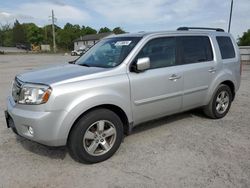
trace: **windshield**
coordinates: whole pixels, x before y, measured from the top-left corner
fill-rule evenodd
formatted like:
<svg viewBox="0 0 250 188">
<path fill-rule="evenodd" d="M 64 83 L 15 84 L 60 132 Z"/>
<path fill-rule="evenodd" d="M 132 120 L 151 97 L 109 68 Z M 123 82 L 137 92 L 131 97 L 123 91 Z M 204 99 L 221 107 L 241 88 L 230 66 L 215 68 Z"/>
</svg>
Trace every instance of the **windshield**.
<svg viewBox="0 0 250 188">
<path fill-rule="evenodd" d="M 122 63 L 122 62 L 140 40 L 142 38 L 138 37 L 113 37 L 115 38 L 110 38 L 104 39 L 99 42 L 89 50 L 81 57 L 76 61 L 76 64 L 85 66 L 94 67 L 110 68 L 115 67 Z"/>
</svg>

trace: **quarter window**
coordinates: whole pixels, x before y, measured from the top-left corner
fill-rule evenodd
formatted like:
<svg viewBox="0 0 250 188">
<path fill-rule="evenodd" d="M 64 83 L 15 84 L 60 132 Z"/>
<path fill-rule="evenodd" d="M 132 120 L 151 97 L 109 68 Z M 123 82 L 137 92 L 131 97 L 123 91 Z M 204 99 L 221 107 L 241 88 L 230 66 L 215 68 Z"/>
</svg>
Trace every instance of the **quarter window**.
<svg viewBox="0 0 250 188">
<path fill-rule="evenodd" d="M 218 37 L 216 37 L 220 50 L 222 58 L 223 59 L 227 59 L 236 57 L 235 56 L 235 51 L 231 40 L 230 37 L 222 36 Z"/>
<path fill-rule="evenodd" d="M 199 63 L 199 62 L 212 61 L 213 59 L 213 55 L 211 46 L 209 38 L 205 36 L 182 36 L 184 37 L 180 37 L 180 46 L 182 54 L 182 60 L 181 58 L 182 64 Z"/>
<path fill-rule="evenodd" d="M 136 60 L 137 59 L 145 57 L 149 57 L 150 59 L 150 63 L 151 69 L 165 67 L 172 66 L 176 64 L 176 58 L 175 60 L 176 54 L 176 39 L 173 37 L 167 37 L 165 38 L 160 38 L 154 39 L 148 42 L 141 50 L 137 56 Z"/>
</svg>

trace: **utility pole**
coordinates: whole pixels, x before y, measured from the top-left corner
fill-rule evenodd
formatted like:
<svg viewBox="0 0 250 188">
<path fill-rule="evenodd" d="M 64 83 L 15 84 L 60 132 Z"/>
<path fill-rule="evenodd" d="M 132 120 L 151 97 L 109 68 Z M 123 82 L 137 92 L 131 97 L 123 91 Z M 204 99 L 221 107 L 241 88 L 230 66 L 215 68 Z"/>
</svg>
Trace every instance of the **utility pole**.
<svg viewBox="0 0 250 188">
<path fill-rule="evenodd" d="M 228 34 L 230 32 L 231 22 L 232 16 L 233 4 L 233 0 L 231 0 L 231 3 L 230 14 L 228 28 Z"/>
<path fill-rule="evenodd" d="M 55 33 L 55 26 L 54 25 L 55 21 L 54 12 L 52 9 L 52 28 L 53 42 L 53 50 L 55 54 L 56 52 L 56 46 Z"/>
<path fill-rule="evenodd" d="M 45 30 L 45 43 L 47 44 L 48 43 L 47 36 L 47 28 L 46 24 L 44 28 Z"/>
</svg>

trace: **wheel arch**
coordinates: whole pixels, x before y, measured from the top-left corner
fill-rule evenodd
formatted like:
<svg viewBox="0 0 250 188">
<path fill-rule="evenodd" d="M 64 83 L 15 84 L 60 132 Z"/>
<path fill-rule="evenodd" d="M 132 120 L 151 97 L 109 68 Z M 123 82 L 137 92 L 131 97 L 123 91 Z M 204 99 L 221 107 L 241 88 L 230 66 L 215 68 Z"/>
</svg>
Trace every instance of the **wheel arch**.
<svg viewBox="0 0 250 188">
<path fill-rule="evenodd" d="M 218 85 L 220 85 L 223 84 L 228 86 L 230 89 L 232 93 L 232 102 L 234 100 L 235 96 L 235 86 L 233 82 L 229 80 L 227 80 L 222 82 Z"/>
<path fill-rule="evenodd" d="M 116 105 L 112 104 L 102 104 L 95 106 L 88 109 L 81 113 L 75 120 L 71 126 L 70 129 L 68 133 L 67 140 L 68 141 L 69 136 L 74 127 L 79 120 L 86 114 L 97 109 L 107 109 L 113 112 L 118 115 L 118 116 L 121 120 L 123 124 L 124 132 L 125 134 L 129 134 L 132 128 L 132 124 L 130 123 L 127 115 L 124 110 L 120 107 Z"/>
<path fill-rule="evenodd" d="M 228 79 L 224 79 L 226 80 L 221 80 L 218 82 L 217 83 L 213 88 L 212 90 L 209 90 L 213 92 L 208 96 L 210 96 L 207 101 L 206 104 L 208 104 L 211 99 L 212 97 L 213 99 L 213 97 L 216 92 L 218 87 L 223 84 L 228 86 L 230 89 L 232 93 L 232 101 L 233 101 L 235 97 L 235 92 L 236 94 L 235 89 L 235 85 L 233 81 Z"/>
<path fill-rule="evenodd" d="M 233 99 L 234 99 L 237 89 L 237 82 L 235 78 L 232 73 L 231 73 L 227 71 L 220 71 L 212 80 L 208 89 L 208 93 L 205 101 L 204 102 L 204 106 L 208 104 L 213 97 L 215 92 L 216 92 L 217 88 L 222 84 L 224 84 L 228 86 L 232 92 Z"/>
</svg>

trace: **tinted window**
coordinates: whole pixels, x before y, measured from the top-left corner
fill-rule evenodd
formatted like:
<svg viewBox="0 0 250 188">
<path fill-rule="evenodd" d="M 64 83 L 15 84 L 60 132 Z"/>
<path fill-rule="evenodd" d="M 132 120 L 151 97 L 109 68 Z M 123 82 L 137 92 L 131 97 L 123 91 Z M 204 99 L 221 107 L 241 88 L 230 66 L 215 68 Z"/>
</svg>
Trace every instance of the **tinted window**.
<svg viewBox="0 0 250 188">
<path fill-rule="evenodd" d="M 185 37 L 180 37 L 180 45 L 182 53 L 182 63 L 185 64 L 195 63 L 207 61 L 212 61 L 213 59 L 213 55 L 211 46 L 209 38 L 205 36 L 183 36 Z"/>
<path fill-rule="evenodd" d="M 223 36 L 221 37 L 216 37 L 220 50 L 222 58 L 222 59 L 226 59 L 233 58 L 235 57 L 235 53 L 233 45 L 231 40 L 230 37 L 227 37 Z"/>
<path fill-rule="evenodd" d="M 176 64 L 175 56 L 176 50 L 176 39 L 173 37 L 170 37 L 166 38 L 160 38 L 154 39 L 148 42 L 142 49 L 137 56 L 137 59 L 145 57 L 149 57 L 151 66 L 152 69 L 157 68 L 172 66 Z"/>
</svg>

